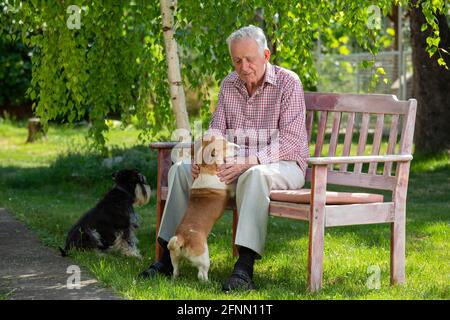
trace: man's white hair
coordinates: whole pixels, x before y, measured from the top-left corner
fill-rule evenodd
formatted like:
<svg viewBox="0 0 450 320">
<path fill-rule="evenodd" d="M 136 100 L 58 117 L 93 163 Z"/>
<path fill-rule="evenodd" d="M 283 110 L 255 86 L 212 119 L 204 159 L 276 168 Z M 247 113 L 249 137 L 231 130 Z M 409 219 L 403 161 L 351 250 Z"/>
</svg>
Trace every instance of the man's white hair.
<svg viewBox="0 0 450 320">
<path fill-rule="evenodd" d="M 258 46 L 260 52 L 263 56 L 265 49 L 268 49 L 266 37 L 262 29 L 252 25 L 248 25 L 250 26 L 243 27 L 234 32 L 226 39 L 230 53 L 231 55 L 231 46 L 232 42 L 243 39 L 247 39 L 249 38 L 255 40 Z"/>
</svg>

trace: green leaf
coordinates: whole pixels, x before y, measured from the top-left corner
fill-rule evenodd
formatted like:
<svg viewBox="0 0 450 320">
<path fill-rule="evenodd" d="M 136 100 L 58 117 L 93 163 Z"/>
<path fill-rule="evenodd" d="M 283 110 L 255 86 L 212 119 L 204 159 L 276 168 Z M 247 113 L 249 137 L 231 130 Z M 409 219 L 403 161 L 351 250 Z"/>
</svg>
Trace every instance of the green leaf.
<svg viewBox="0 0 450 320">
<path fill-rule="evenodd" d="M 364 60 L 361 62 L 361 66 L 366 69 L 369 68 L 371 68 L 373 66 L 374 62 L 373 60 Z"/>
<path fill-rule="evenodd" d="M 348 55 L 350 53 L 349 49 L 345 46 L 340 46 L 339 49 L 339 53 L 343 55 Z"/>
<path fill-rule="evenodd" d="M 428 49 L 427 50 L 429 54 L 430 59 L 436 52 L 437 51 L 437 47 L 432 47 Z"/>
<path fill-rule="evenodd" d="M 384 68 L 380 67 L 378 67 L 376 71 L 378 73 L 384 75 L 386 74 Z"/>
<path fill-rule="evenodd" d="M 396 31 L 394 29 L 389 27 L 389 28 L 386 29 L 387 34 L 388 34 L 393 37 L 394 35 L 395 37 Z"/>
</svg>

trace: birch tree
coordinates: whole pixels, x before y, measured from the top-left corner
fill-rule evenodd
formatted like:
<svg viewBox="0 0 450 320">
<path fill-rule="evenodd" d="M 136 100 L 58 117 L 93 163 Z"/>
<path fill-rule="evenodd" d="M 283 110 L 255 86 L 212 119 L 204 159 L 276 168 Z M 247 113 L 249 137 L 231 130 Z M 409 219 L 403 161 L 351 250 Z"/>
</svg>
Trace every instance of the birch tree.
<svg viewBox="0 0 450 320">
<path fill-rule="evenodd" d="M 169 83 L 172 108 L 175 115 L 177 128 L 190 130 L 188 115 L 186 108 L 185 94 L 180 69 L 180 65 L 178 53 L 178 45 L 174 37 L 174 11 L 176 10 L 177 0 L 160 0 L 161 13 L 162 17 L 162 25 L 166 54 L 166 58 L 168 69 L 168 79 Z"/>
</svg>

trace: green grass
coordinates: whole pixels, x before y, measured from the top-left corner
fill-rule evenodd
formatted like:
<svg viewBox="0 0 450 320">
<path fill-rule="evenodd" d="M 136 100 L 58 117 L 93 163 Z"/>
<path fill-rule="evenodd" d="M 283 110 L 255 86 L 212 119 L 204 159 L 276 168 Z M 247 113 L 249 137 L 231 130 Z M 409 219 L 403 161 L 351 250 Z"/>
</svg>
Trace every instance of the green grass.
<svg viewBox="0 0 450 320">
<path fill-rule="evenodd" d="M 105 286 L 110 287 L 123 297 L 129 299 L 450 299 L 449 273 L 450 171 L 450 160 L 448 154 L 431 157 L 418 157 L 412 162 L 407 207 L 407 238 L 406 285 L 395 287 L 389 286 L 389 247 L 390 229 L 388 225 L 341 227 L 326 229 L 323 290 L 316 294 L 307 293 L 306 281 L 308 238 L 308 225 L 305 223 L 271 217 L 269 221 L 267 242 L 264 257 L 255 264 L 255 281 L 259 290 L 252 292 L 239 292 L 228 295 L 221 292 L 221 283 L 229 274 L 235 261 L 231 252 L 231 213 L 226 213 L 216 224 L 209 239 L 211 260 L 210 283 L 200 283 L 196 277 L 196 270 L 186 263 L 182 266 L 180 279 L 174 281 L 163 277 L 151 280 L 141 280 L 136 277 L 154 258 L 155 218 L 155 198 L 146 206 L 136 209 L 143 218 L 138 234 L 143 260 L 113 255 L 99 255 L 93 252 L 75 252 L 71 257 L 77 265 L 83 266 Z M 110 174 L 116 169 L 124 167 L 137 167 L 146 175 L 155 188 L 156 155 L 137 142 L 138 131 L 132 128 L 125 130 L 115 129 L 110 133 L 108 146 L 110 156 L 123 156 L 124 162 L 107 169 L 100 164 L 105 157 L 84 148 L 86 128 L 71 129 L 51 126 L 46 140 L 31 144 L 25 144 L 27 133 L 25 125 L 0 121 L 0 204 L 25 223 L 37 234 L 43 243 L 54 249 L 63 243 L 67 231 L 80 215 L 95 204 L 111 186 Z M 371 266 L 376 266 L 381 272 L 381 289 L 370 289 L 367 285 Z"/>
</svg>

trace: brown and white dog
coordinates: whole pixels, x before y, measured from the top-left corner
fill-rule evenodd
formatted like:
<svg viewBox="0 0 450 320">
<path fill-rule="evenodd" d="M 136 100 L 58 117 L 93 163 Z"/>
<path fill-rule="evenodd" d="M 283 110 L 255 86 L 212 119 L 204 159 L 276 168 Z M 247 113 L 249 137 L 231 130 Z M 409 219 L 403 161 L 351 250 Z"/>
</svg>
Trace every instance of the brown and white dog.
<svg viewBox="0 0 450 320">
<path fill-rule="evenodd" d="M 201 144 L 197 142 L 194 151 L 194 161 L 200 166 L 200 173 L 193 183 L 186 212 L 175 233 L 168 243 L 172 264 L 174 269 L 173 276 L 175 279 L 179 274 L 179 267 L 180 259 L 184 257 L 189 260 L 192 264 L 198 268 L 198 280 L 208 281 L 208 272 L 210 265 L 210 260 L 207 242 L 207 238 L 214 224 L 222 215 L 229 199 L 234 196 L 234 186 L 225 184 L 219 180 L 217 173 L 220 165 L 224 164 L 226 157 L 236 156 L 239 146 L 228 142 L 225 138 L 217 136 L 209 136 L 202 139 Z"/>
</svg>

